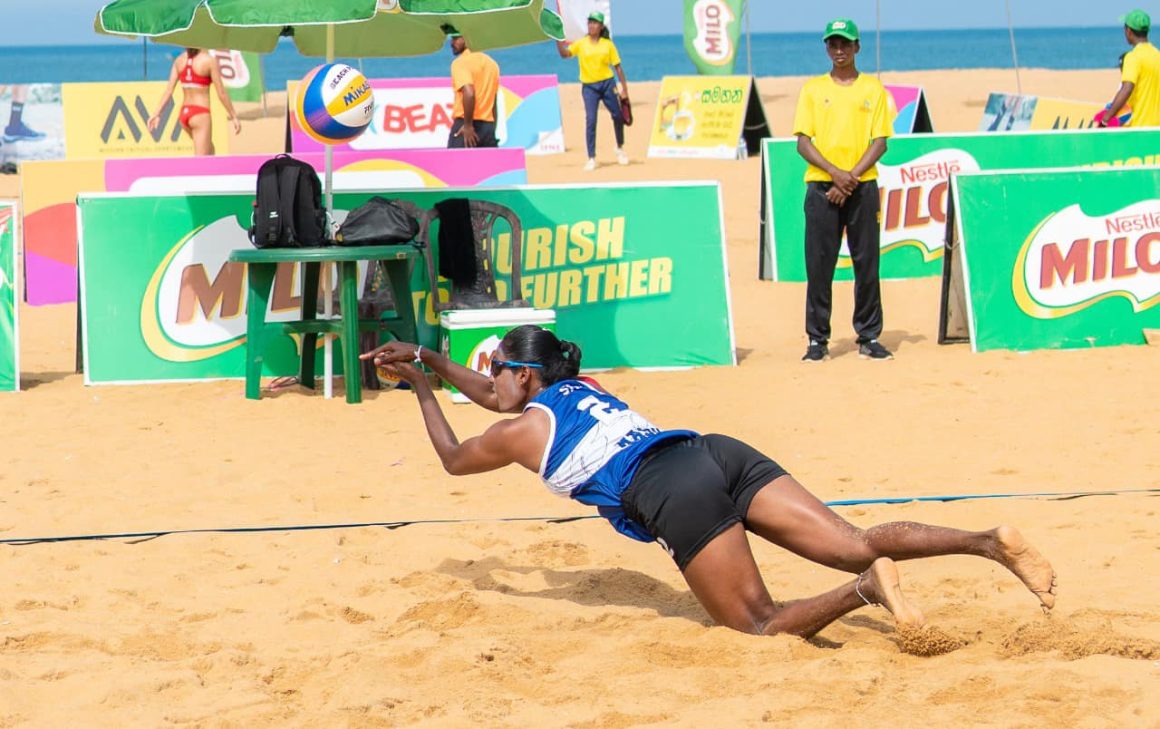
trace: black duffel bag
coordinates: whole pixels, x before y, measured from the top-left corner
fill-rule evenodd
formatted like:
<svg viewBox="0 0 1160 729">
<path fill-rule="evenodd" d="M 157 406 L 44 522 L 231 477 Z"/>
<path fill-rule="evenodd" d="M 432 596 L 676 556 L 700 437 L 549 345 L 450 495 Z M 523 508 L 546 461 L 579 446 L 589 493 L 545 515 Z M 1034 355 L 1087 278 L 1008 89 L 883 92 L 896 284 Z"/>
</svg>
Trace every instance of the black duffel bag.
<svg viewBox="0 0 1160 729">
<path fill-rule="evenodd" d="M 415 218 L 394 201 L 375 196 L 362 205 L 350 212 L 335 235 L 335 244 L 347 246 L 364 246 L 397 244 L 412 241 L 419 232 L 420 224 Z"/>
</svg>

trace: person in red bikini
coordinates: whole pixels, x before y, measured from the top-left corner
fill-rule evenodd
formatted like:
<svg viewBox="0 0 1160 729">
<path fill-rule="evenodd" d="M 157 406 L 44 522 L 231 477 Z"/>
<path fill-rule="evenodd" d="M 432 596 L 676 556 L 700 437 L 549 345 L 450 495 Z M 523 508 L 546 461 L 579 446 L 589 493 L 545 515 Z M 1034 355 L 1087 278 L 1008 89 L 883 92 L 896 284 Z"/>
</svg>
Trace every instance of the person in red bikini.
<svg viewBox="0 0 1160 729">
<path fill-rule="evenodd" d="M 193 140 L 195 156 L 214 155 L 210 109 L 210 85 L 214 87 L 229 116 L 235 134 L 240 133 L 240 122 L 222 82 L 218 61 L 207 51 L 195 48 L 188 48 L 175 59 L 171 69 L 168 85 L 156 112 L 148 121 L 149 131 L 155 131 L 160 122 L 160 115 L 170 102 L 177 84 L 181 82 L 184 98 L 179 117 L 181 125 Z"/>
</svg>

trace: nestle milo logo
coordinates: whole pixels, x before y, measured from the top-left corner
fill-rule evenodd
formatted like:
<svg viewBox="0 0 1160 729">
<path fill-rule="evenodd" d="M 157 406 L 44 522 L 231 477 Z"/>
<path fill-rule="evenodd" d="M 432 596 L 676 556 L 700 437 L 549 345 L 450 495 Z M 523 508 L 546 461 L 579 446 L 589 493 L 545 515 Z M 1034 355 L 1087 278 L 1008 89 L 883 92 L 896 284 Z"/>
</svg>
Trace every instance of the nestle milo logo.
<svg viewBox="0 0 1160 729">
<path fill-rule="evenodd" d="M 486 375 L 490 374 L 491 362 L 501 342 L 501 338 L 495 335 L 490 335 L 480 342 L 474 347 L 469 355 L 466 366 L 475 371 Z"/>
<path fill-rule="evenodd" d="M 247 279 L 245 265 L 228 262 L 229 252 L 248 245 L 246 233 L 231 215 L 194 231 L 176 243 L 155 269 L 142 300 L 140 318 L 142 335 L 148 347 L 157 356 L 170 361 L 187 362 L 210 358 L 243 344 L 246 330 Z M 298 318 L 301 302 L 298 268 L 290 263 L 278 267 L 267 313 L 267 321 L 286 321 Z"/>
<path fill-rule="evenodd" d="M 150 131 L 147 126 L 151 114 L 148 107 L 140 95 L 133 96 L 131 101 L 127 101 L 125 96 L 118 95 L 110 106 L 100 133 L 101 141 L 107 144 L 113 141 L 123 142 L 129 140 L 139 144 L 147 135 L 155 143 L 161 144 L 167 137 L 169 142 L 177 142 L 180 138 L 182 129 L 177 116 L 174 112 L 175 106 L 171 99 L 162 110 L 159 116 L 160 122 L 156 130 Z"/>
<path fill-rule="evenodd" d="M 945 148 L 924 154 L 900 165 L 878 164 L 881 227 L 880 248 L 883 253 L 904 248 L 916 249 L 928 263 L 942 257 L 945 231 L 949 182 L 951 175 L 966 171 L 976 171 L 981 168 L 974 157 L 964 150 L 953 148 Z M 843 243 L 838 266 L 844 268 L 852 267 L 848 249 Z"/>
<path fill-rule="evenodd" d="M 692 44 L 700 57 L 706 62 L 712 65 L 725 65 L 732 61 L 735 54 L 735 49 L 728 32 L 728 26 L 736 19 L 732 10 L 726 0 L 698 0 L 693 4 L 692 15 L 697 34 L 692 40 Z"/>
<path fill-rule="evenodd" d="M 1138 312 L 1160 303 L 1160 200 L 1138 202 L 1109 215 L 1089 217 L 1077 203 L 1052 214 L 1039 224 L 1026 239 L 1018 255 L 1012 274 L 1013 293 L 1020 308 L 1030 316 L 1045 319 L 1067 316 L 1110 297 L 1122 297 L 1131 302 L 1134 310 Z"/>
</svg>

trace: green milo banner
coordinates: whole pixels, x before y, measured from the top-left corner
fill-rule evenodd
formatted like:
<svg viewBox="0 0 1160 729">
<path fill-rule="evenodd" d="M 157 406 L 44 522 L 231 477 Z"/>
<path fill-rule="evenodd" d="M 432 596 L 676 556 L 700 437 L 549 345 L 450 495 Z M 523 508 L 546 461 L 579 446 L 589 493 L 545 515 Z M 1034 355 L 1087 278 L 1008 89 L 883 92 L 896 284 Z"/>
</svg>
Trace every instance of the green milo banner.
<svg viewBox="0 0 1160 729">
<path fill-rule="evenodd" d="M 19 375 L 18 298 L 16 242 L 18 238 L 16 230 L 17 220 L 16 203 L 8 201 L 0 201 L 0 393 L 19 390 Z"/>
<path fill-rule="evenodd" d="M 878 166 L 881 207 L 881 277 L 889 279 L 937 275 L 942 271 L 943 244 L 946 225 L 948 181 L 953 174 L 984 170 L 1042 168 L 1066 166 L 1118 167 L 1160 163 L 1160 129 L 1127 129 L 988 133 L 901 135 L 888 139 L 888 149 Z M 796 138 L 767 140 L 763 148 L 761 246 L 759 277 L 780 281 L 805 281 L 803 208 L 806 164 L 796 150 Z M 834 277 L 839 280 L 852 280 L 852 263 L 844 242 Z"/>
<path fill-rule="evenodd" d="M 953 209 L 951 250 L 944 287 L 942 341 L 947 323 L 966 322 L 973 350 L 1066 348 L 1145 343 L 1144 329 L 1160 329 L 1160 167 L 1012 171 L 956 175 L 952 187 Z"/>
<path fill-rule="evenodd" d="M 716 182 L 659 185 L 549 186 L 391 191 L 390 196 L 431 210 L 442 199 L 467 196 L 509 207 L 517 216 L 522 230 L 522 297 L 538 309 L 555 309 L 557 332 L 582 346 L 584 368 L 692 366 L 735 363 L 719 192 Z M 252 194 L 212 194 L 181 196 L 135 196 L 131 194 L 93 194 L 78 197 L 85 368 L 88 383 L 190 380 L 243 376 L 246 291 L 245 266 L 226 262 L 231 250 L 250 246 L 246 233 L 252 215 Z M 300 278 L 292 264 L 279 269 L 266 318 L 273 332 L 282 321 L 299 318 Z M 430 299 L 427 268 L 422 262 L 413 269 L 411 280 L 422 345 L 438 347 L 438 321 Z M 501 222 L 496 229 L 494 267 L 499 298 L 510 298 L 511 231 Z M 270 348 L 265 368 L 270 375 L 292 374 L 296 368 L 296 342 L 278 333 L 283 345 Z M 334 218 L 339 221 L 375 193 L 336 193 Z M 438 266 L 438 223 L 432 233 L 432 257 Z"/>
<path fill-rule="evenodd" d="M 746 11 L 745 0 L 684 0 L 684 44 L 687 53 L 701 75 L 733 75 L 743 17 Z"/>
</svg>

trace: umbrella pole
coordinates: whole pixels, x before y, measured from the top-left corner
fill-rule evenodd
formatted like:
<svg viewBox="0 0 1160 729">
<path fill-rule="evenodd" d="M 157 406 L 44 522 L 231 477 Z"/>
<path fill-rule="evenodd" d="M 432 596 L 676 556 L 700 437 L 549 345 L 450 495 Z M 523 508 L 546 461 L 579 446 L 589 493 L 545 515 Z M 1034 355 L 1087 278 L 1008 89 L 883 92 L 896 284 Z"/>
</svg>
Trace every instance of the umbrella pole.
<svg viewBox="0 0 1160 729">
<path fill-rule="evenodd" d="M 1011 15 L 1010 0 L 1006 0 L 1006 12 L 1013 63 L 1016 79 L 1017 93 L 1022 95 L 1022 91 L 1016 47 L 1015 37 Z"/>
<path fill-rule="evenodd" d="M 324 339 L 324 398 L 329 399 L 333 397 L 333 334 L 325 334 Z M 332 186 L 333 148 L 327 144 L 324 153 L 324 180 L 325 202 L 327 213 L 333 215 L 333 193 Z M 332 266 L 327 266 L 323 279 L 324 307 L 325 318 L 329 319 L 333 317 Z M 334 25 L 329 23 L 326 27 L 326 41 L 327 45 L 326 58 L 327 64 L 334 61 Z M 359 377 L 359 372 L 349 373 L 344 373 L 345 377 Z M 357 342 L 348 342 L 346 346 L 351 347 L 356 346 Z"/>
</svg>

